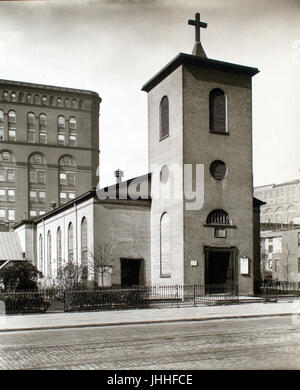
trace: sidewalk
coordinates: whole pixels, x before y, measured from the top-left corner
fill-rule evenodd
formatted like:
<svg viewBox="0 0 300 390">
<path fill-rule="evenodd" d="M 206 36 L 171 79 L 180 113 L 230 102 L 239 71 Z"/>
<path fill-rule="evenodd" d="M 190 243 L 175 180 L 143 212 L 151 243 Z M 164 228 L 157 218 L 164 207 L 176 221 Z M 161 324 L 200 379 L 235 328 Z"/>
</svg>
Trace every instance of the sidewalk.
<svg viewBox="0 0 300 390">
<path fill-rule="evenodd" d="M 292 302 L 262 303 L 247 303 L 235 305 L 217 306 L 205 306 L 174 308 L 142 309 L 90 312 L 58 313 L 33 314 L 19 315 L 0 315 L 0 332 L 28 330 L 54 329 L 84 327 L 108 326 L 138 324 L 170 322 L 187 321 L 201 321 L 221 319 L 266 317 L 275 316 L 286 316 L 296 314 L 300 315 L 300 299 Z"/>
</svg>

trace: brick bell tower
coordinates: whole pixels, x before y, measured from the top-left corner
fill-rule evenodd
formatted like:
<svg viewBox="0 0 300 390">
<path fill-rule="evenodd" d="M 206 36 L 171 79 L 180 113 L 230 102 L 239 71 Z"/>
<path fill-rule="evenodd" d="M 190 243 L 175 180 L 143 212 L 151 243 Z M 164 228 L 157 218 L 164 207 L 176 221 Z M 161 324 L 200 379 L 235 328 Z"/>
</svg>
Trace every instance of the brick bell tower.
<svg viewBox="0 0 300 390">
<path fill-rule="evenodd" d="M 251 86 L 252 76 L 258 73 L 258 69 L 207 58 L 200 40 L 200 28 L 206 28 L 207 24 L 200 21 L 200 14 L 196 13 L 194 20 L 189 20 L 188 24 L 195 27 L 195 42 L 192 54 L 180 53 L 143 86 L 142 90 L 148 92 L 148 137 L 149 169 L 152 173 L 151 248 L 151 275 L 152 283 L 157 285 L 198 284 L 206 285 L 232 283 L 243 293 L 252 293 L 254 280 L 253 227 L 252 133 L 252 119 Z M 189 188 L 197 193 L 193 200 L 187 191 Z M 193 167 L 193 176 L 189 175 L 187 167 Z"/>
</svg>

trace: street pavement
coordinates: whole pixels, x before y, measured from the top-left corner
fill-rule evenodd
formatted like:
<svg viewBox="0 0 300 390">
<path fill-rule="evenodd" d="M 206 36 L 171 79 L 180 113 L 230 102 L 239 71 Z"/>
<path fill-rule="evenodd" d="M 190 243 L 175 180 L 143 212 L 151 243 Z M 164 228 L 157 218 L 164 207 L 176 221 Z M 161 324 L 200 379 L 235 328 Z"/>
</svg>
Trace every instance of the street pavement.
<svg viewBox="0 0 300 390">
<path fill-rule="evenodd" d="M 121 310 L 90 312 L 54 313 L 33 314 L 19 315 L 0 315 L 0 333 L 12 331 L 47 329 L 57 329 L 83 327 L 108 326 L 153 323 L 188 321 L 201 321 L 222 319 L 245 318 L 254 318 L 268 316 L 290 316 L 296 324 L 300 319 L 300 300 L 296 300 L 292 302 L 249 303 L 214 306 L 178 307 L 147 309 Z"/>
<path fill-rule="evenodd" d="M 136 325 L 96 327 L 85 327 L 4 332 L 0 333 L 0 370 L 141 370 L 176 370 L 177 375 L 181 370 L 193 370 L 193 380 L 197 377 L 194 370 L 300 370 L 300 326 L 288 316 L 273 316 L 271 317 L 248 317 L 222 320 L 152 323 Z M 96 383 L 110 375 L 104 372 L 94 378 Z M 144 382 L 140 389 L 149 387 Z"/>
</svg>

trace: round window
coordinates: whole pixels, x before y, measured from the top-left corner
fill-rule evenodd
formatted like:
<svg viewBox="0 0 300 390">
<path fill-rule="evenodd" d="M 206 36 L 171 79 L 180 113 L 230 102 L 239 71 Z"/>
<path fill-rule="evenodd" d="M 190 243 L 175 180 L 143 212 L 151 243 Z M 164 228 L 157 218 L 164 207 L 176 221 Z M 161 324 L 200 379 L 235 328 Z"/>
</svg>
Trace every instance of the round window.
<svg viewBox="0 0 300 390">
<path fill-rule="evenodd" d="M 168 181 L 169 175 L 169 169 L 167 165 L 163 165 L 160 172 L 160 180 L 162 183 L 166 183 Z"/>
<path fill-rule="evenodd" d="M 210 172 L 213 177 L 217 180 L 222 180 L 225 178 L 227 171 L 227 169 L 225 163 L 222 161 L 218 160 L 213 162 L 212 163 L 210 167 Z"/>
</svg>

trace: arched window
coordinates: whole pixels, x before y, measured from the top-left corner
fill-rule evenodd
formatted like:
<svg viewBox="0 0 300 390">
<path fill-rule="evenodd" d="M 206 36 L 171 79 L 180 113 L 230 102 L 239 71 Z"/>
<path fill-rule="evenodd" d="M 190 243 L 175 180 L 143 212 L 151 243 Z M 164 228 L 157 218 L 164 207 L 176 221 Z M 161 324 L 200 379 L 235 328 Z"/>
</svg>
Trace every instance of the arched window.
<svg viewBox="0 0 300 390">
<path fill-rule="evenodd" d="M 75 198 L 76 171 L 75 162 L 73 157 L 69 155 L 63 155 L 59 160 L 59 183 L 60 203 L 65 203 Z"/>
<path fill-rule="evenodd" d="M 170 227 L 169 216 L 167 213 L 163 213 L 161 217 L 160 224 L 160 269 L 161 277 L 171 277 L 170 256 L 171 245 L 170 240 Z"/>
<path fill-rule="evenodd" d="M 57 99 L 57 105 L 58 107 L 62 107 L 62 100 L 59 96 Z"/>
<path fill-rule="evenodd" d="M 36 94 L 34 97 L 34 102 L 35 104 L 39 104 L 40 103 L 40 99 L 39 95 Z"/>
<path fill-rule="evenodd" d="M 48 231 L 47 238 L 47 275 L 50 279 L 52 276 L 52 265 L 51 248 L 51 233 L 52 232 Z"/>
<path fill-rule="evenodd" d="M 27 138 L 28 142 L 30 142 L 34 143 L 36 138 L 36 129 L 35 120 L 35 116 L 33 112 L 29 112 L 27 115 Z"/>
<path fill-rule="evenodd" d="M 65 145 L 65 130 L 66 124 L 65 117 L 61 115 L 59 115 L 57 121 L 58 133 L 57 140 L 58 144 Z"/>
<path fill-rule="evenodd" d="M 9 95 L 7 91 L 4 91 L 3 94 L 3 101 L 9 101 Z"/>
<path fill-rule="evenodd" d="M 41 113 L 39 117 L 39 142 L 45 144 L 47 143 L 47 118 L 46 114 Z"/>
<path fill-rule="evenodd" d="M 74 146 L 76 146 L 77 140 L 76 129 L 77 131 L 77 122 L 75 117 L 70 117 L 69 120 L 69 145 Z"/>
<path fill-rule="evenodd" d="M 34 217 L 38 215 L 38 211 L 42 208 L 44 208 L 47 202 L 46 189 L 46 161 L 44 157 L 41 153 L 33 153 L 29 158 L 28 165 L 29 175 L 28 173 L 29 181 L 28 187 L 29 195 L 29 213 L 30 217 Z"/>
<path fill-rule="evenodd" d="M 167 96 L 165 96 L 161 99 L 160 106 L 160 139 L 163 139 L 169 135 L 169 101 Z"/>
<path fill-rule="evenodd" d="M 58 227 L 57 232 L 57 270 L 58 272 L 62 265 L 62 238 L 61 229 L 62 228 Z"/>
<path fill-rule="evenodd" d="M 87 239 L 88 241 L 87 230 L 87 221 L 86 217 L 83 217 L 81 223 L 81 264 L 83 268 L 84 266 L 84 273 L 85 279 L 87 278 L 88 274 L 88 244 Z"/>
<path fill-rule="evenodd" d="M 11 123 L 16 123 L 16 115 L 15 111 L 12 110 L 8 112 L 8 122 Z"/>
<path fill-rule="evenodd" d="M 77 103 L 76 99 L 72 99 L 72 108 L 76 108 L 75 109 L 77 108 Z"/>
<path fill-rule="evenodd" d="M 16 141 L 16 115 L 15 111 L 11 110 L 8 113 L 8 140 L 11 141 Z"/>
<path fill-rule="evenodd" d="M 42 98 L 42 104 L 45 105 L 47 104 L 47 96 L 43 95 Z"/>
<path fill-rule="evenodd" d="M 231 219 L 227 212 L 226 212 L 223 210 L 218 209 L 213 211 L 208 215 L 206 222 L 206 224 L 211 225 L 231 225 L 232 223 Z"/>
<path fill-rule="evenodd" d="M 226 133 L 227 129 L 226 101 L 225 93 L 221 89 L 213 89 L 210 93 L 209 100 L 210 122 L 210 131 L 220 133 Z"/>
<path fill-rule="evenodd" d="M 79 100 L 79 109 L 81 109 L 82 111 L 83 107 L 83 100 Z"/>
<path fill-rule="evenodd" d="M 43 273 L 44 273 L 44 269 L 43 252 L 43 241 L 42 234 L 40 234 L 39 237 L 39 270 Z"/>
<path fill-rule="evenodd" d="M 278 223 L 283 223 L 284 221 L 284 209 L 282 207 L 278 207 L 276 210 L 275 215 L 275 222 Z"/>
<path fill-rule="evenodd" d="M 52 106 L 53 106 L 54 102 L 54 97 L 52 96 L 50 96 L 49 101 L 49 105 Z"/>
<path fill-rule="evenodd" d="M 69 262 L 73 262 L 74 259 L 73 254 L 74 254 L 73 250 L 73 225 L 70 221 L 68 228 L 68 260 Z"/>
<path fill-rule="evenodd" d="M 11 102 L 16 102 L 17 99 L 16 92 L 11 92 Z"/>
<path fill-rule="evenodd" d="M 66 99 L 65 97 L 64 102 L 65 107 L 69 108 L 70 106 L 70 101 L 67 97 Z"/>
<path fill-rule="evenodd" d="M 26 101 L 28 104 L 32 104 L 32 95 L 31 94 L 27 94 L 26 97 Z"/>
<path fill-rule="evenodd" d="M 24 93 L 20 92 L 19 95 L 19 102 L 22 103 L 23 103 L 24 97 Z"/>
</svg>

